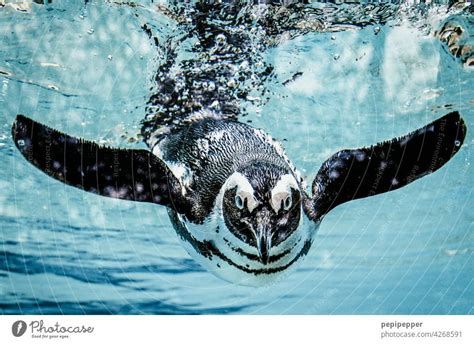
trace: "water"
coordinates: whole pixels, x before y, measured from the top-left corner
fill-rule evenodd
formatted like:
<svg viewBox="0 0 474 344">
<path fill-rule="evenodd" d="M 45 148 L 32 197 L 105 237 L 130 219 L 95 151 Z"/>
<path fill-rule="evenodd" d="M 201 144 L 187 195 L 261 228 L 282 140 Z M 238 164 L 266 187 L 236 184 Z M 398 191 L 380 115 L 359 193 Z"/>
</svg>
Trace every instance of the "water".
<svg viewBox="0 0 474 344">
<path fill-rule="evenodd" d="M 467 31 L 474 29 L 471 13 L 442 5 L 396 5 L 363 12 L 350 6 L 320 5 L 325 16 L 312 13 L 307 21 L 296 20 L 297 28 L 273 37 L 249 64 L 252 71 L 263 67 L 256 62 L 275 68 L 269 77 L 257 79 L 265 94 L 262 101 L 236 96 L 228 101 L 241 107 L 235 115 L 281 140 L 292 161 L 311 182 L 321 163 L 339 149 L 373 144 L 409 132 L 454 109 L 460 111 L 469 127 L 465 143 L 454 159 L 437 172 L 399 190 L 342 205 L 325 217 L 308 256 L 292 273 L 276 284 L 259 288 L 241 287 L 218 279 L 195 263 L 181 246 L 163 207 L 102 198 L 61 184 L 33 168 L 18 154 L 9 134 L 15 114 L 22 113 L 65 132 L 110 145 L 144 149 L 141 122 L 150 111 L 149 95 L 156 89 L 155 74 L 167 59 L 165 46 L 172 46 L 183 29 L 165 11 L 146 1 L 134 6 L 100 2 L 54 2 L 49 5 L 30 4 L 24 12 L 13 6 L 0 7 L 0 29 L 2 40 L 0 55 L 0 227 L 0 308 L 2 313 L 45 314 L 144 314 L 233 313 L 256 314 L 473 314 L 473 171 L 471 167 L 474 141 L 470 132 L 474 124 L 474 74 L 464 55 L 455 58 L 434 34 L 447 20 L 462 24 Z M 142 28 L 146 23 L 158 40 L 157 47 Z M 186 48 L 178 47 L 178 60 L 187 59 Z M 466 45 L 473 42 L 466 32 L 459 41 Z M 264 42 L 266 38 L 249 35 L 253 42 Z M 239 87 L 255 92 L 248 84 Z"/>
</svg>

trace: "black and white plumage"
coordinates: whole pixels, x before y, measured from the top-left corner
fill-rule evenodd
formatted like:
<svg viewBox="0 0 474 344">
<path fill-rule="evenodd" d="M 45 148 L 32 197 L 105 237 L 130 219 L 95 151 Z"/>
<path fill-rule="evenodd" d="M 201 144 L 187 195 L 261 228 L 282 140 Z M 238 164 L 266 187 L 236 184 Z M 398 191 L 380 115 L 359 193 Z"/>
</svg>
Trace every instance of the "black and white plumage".
<svg viewBox="0 0 474 344">
<path fill-rule="evenodd" d="M 150 142 L 150 150 L 130 150 L 109 148 L 63 134 L 21 115 L 17 116 L 12 129 L 12 135 L 18 149 L 28 161 L 49 175 L 70 185 L 104 196 L 142 202 L 150 202 L 166 206 L 175 229 L 190 254 L 213 273 L 232 282 L 248 285 L 260 285 L 273 280 L 279 276 L 309 251 L 315 233 L 324 215 L 338 205 L 351 200 L 370 196 L 397 189 L 440 168 L 461 148 L 466 132 L 466 127 L 458 112 L 453 112 L 407 135 L 369 147 L 337 152 L 323 164 L 312 183 L 312 195 L 308 194 L 303 180 L 278 143 L 262 131 L 236 121 L 221 119 L 210 112 L 198 115 L 196 120 L 181 129 Z M 301 225 L 305 221 L 313 225 Z"/>
<path fill-rule="evenodd" d="M 246 284 L 252 283 L 253 276 L 265 275 L 284 270 L 301 256 L 311 237 L 310 232 L 303 235 L 296 231 L 301 222 L 301 178 L 279 144 L 264 132 L 237 121 L 221 120 L 211 112 L 199 113 L 199 119 L 182 130 L 164 137 L 161 141 L 153 144 L 152 152 L 164 160 L 183 185 L 183 193 L 189 200 L 190 207 L 184 211 L 169 209 L 170 216 L 191 255 L 202 264 L 226 279 Z"/>
</svg>

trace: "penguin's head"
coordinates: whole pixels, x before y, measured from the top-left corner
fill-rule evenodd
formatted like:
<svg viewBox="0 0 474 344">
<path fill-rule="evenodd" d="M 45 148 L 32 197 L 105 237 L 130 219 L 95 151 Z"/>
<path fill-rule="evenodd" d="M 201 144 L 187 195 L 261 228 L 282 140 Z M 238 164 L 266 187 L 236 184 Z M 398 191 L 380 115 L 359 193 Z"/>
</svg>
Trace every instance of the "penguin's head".
<svg viewBox="0 0 474 344">
<path fill-rule="evenodd" d="M 240 242 L 253 248 L 258 255 L 260 262 L 265 265 L 272 261 L 272 252 L 274 248 L 284 243 L 298 227 L 301 215 L 301 192 L 297 181 L 291 171 L 269 163 L 254 162 L 231 174 L 225 185 L 222 208 L 224 220 L 227 228 Z"/>
</svg>

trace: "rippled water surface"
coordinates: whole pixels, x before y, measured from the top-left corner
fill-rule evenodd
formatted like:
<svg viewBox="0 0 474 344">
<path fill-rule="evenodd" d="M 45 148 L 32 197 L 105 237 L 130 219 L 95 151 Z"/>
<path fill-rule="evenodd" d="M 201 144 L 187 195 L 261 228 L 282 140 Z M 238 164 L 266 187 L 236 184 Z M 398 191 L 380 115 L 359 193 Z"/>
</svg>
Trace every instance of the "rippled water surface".
<svg viewBox="0 0 474 344">
<path fill-rule="evenodd" d="M 251 314 L 472 314 L 474 297 L 473 272 L 473 184 L 474 72 L 461 53 L 453 53 L 435 32 L 449 19 L 466 29 L 459 44 L 474 44 L 468 32 L 474 32 L 473 12 L 444 6 L 422 7 L 396 6 L 363 11 L 332 5 L 315 4 L 304 19 L 295 19 L 274 36 L 257 37 L 250 33 L 248 44 L 261 44 L 249 64 L 256 83 L 236 86 L 249 92 L 245 97 L 236 93 L 234 101 L 241 107 L 240 119 L 265 130 L 281 141 L 294 164 L 311 182 L 321 163 L 339 149 L 368 145 L 409 132 L 453 110 L 461 111 L 469 130 L 461 151 L 441 170 L 397 191 L 344 204 L 325 217 L 307 258 L 278 283 L 262 288 L 240 287 L 218 279 L 195 263 L 181 246 L 163 207 L 104 198 L 61 184 L 29 165 L 16 149 L 9 133 L 15 114 L 22 113 L 65 132 L 109 145 L 145 148 L 140 136 L 141 122 L 150 111 L 149 98 L 155 87 L 155 72 L 167 61 L 166 48 L 178 43 L 186 17 L 172 17 L 163 5 L 135 2 L 136 6 L 97 1 L 90 3 L 55 1 L 51 4 L 0 5 L 0 191 L 0 313 L 126 314 L 240 313 Z M 173 59 L 186 60 L 192 52 L 184 46 Z M 264 66 L 274 67 L 269 75 L 259 74 Z M 144 27 L 153 31 L 151 40 Z"/>
</svg>

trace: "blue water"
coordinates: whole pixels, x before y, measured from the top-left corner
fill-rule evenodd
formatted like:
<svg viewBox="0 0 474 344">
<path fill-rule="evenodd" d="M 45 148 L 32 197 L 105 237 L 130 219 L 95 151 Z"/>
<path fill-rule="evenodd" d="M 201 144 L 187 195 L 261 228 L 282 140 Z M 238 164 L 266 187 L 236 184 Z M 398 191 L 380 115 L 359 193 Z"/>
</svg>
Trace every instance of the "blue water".
<svg viewBox="0 0 474 344">
<path fill-rule="evenodd" d="M 53 180 L 28 164 L 15 148 L 9 132 L 15 115 L 20 112 L 69 134 L 115 146 L 146 147 L 137 138 L 157 63 L 156 50 L 140 26 L 151 22 L 163 36 L 172 35 L 177 25 L 156 13 L 154 5 L 144 2 L 139 8 L 99 2 L 87 4 L 53 1 L 52 6 L 31 5 L 23 12 L 12 6 L 0 7 L 0 163 L 0 313 L 43 314 L 172 314 L 219 313 L 266 314 L 472 314 L 474 302 L 473 171 L 474 138 L 474 70 L 453 57 L 433 33 L 442 22 L 457 13 L 438 6 L 408 17 L 405 12 L 394 16 L 384 25 L 374 25 L 335 32 L 309 32 L 267 49 L 263 59 L 274 65 L 276 78 L 266 85 L 272 93 L 269 102 L 253 106 L 245 119 L 282 141 L 291 160 L 311 182 L 323 161 L 339 149 L 373 144 L 409 132 L 454 109 L 461 112 L 469 130 L 461 151 L 442 169 L 397 191 L 344 204 L 325 217 L 308 256 L 293 272 L 276 284 L 258 288 L 242 287 L 220 280 L 194 262 L 181 246 L 164 208 L 150 204 L 128 202 L 95 196 Z M 472 17 L 457 15 L 473 33 Z M 292 82 L 282 84 L 298 72 L 304 73 Z"/>
</svg>

